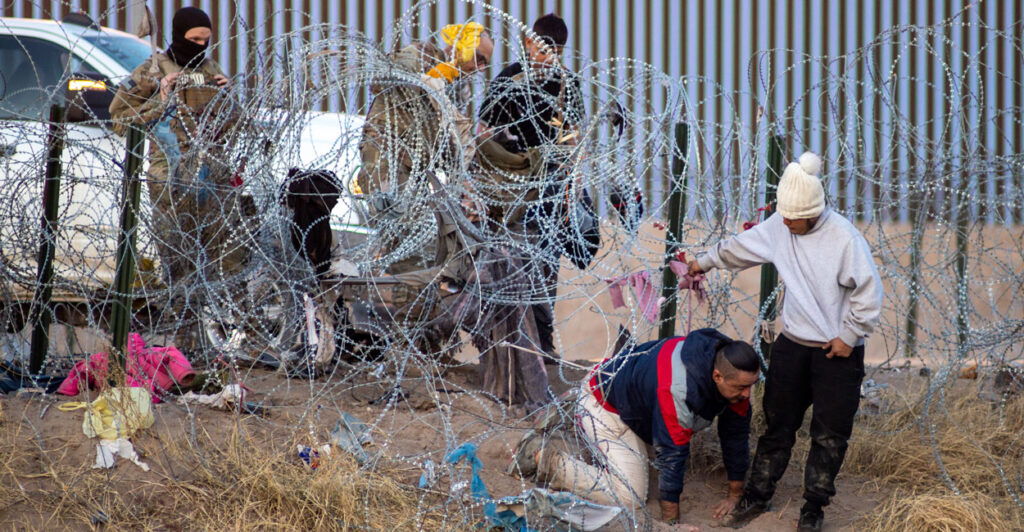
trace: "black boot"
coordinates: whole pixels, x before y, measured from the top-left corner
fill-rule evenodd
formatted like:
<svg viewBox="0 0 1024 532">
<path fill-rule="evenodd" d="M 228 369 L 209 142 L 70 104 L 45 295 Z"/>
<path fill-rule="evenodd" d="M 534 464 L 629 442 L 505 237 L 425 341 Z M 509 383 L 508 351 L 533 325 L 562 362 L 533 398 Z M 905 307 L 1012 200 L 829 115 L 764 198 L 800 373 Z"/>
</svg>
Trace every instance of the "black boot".
<svg viewBox="0 0 1024 532">
<path fill-rule="evenodd" d="M 822 530 L 824 514 L 820 506 L 810 502 L 806 502 L 801 510 L 797 526 L 798 532 L 819 532 Z"/>
<path fill-rule="evenodd" d="M 753 499 L 744 494 L 730 513 L 721 521 L 720 525 L 738 529 L 744 526 L 769 509 L 769 502 L 763 501 Z"/>
</svg>

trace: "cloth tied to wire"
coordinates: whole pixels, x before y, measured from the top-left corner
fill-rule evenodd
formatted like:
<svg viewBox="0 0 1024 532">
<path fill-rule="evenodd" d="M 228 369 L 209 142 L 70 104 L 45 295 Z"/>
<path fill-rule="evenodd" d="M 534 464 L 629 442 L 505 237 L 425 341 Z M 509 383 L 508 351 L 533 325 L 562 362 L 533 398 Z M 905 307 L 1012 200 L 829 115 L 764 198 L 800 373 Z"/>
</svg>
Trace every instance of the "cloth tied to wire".
<svg viewBox="0 0 1024 532">
<path fill-rule="evenodd" d="M 490 517 L 495 515 L 496 511 L 496 507 L 480 475 L 483 464 L 476 455 L 477 446 L 472 443 L 464 443 L 446 456 L 445 461 L 450 464 L 454 465 L 463 460 L 467 461 L 471 466 L 471 473 L 470 492 L 475 499 L 485 501 L 484 510 L 486 516 Z"/>
<path fill-rule="evenodd" d="M 606 280 L 609 285 L 609 294 L 612 300 L 613 308 L 620 308 L 625 306 L 622 290 L 622 285 L 628 283 L 632 289 L 640 312 L 649 322 L 653 323 L 657 322 L 657 312 L 664 299 L 657 296 L 657 289 L 651 278 L 650 270 L 642 270 L 636 272 Z"/>
<path fill-rule="evenodd" d="M 612 302 L 613 308 L 621 308 L 625 306 L 622 290 L 622 285 L 627 284 L 631 287 L 640 313 L 651 323 L 657 323 L 658 315 L 658 310 L 665 300 L 663 297 L 658 297 L 658 290 L 648 270 L 639 271 L 605 280 L 609 285 L 609 292 Z M 677 260 L 670 260 L 669 266 L 679 279 L 677 290 L 688 290 L 688 307 L 692 311 L 692 303 L 689 296 L 696 295 L 698 306 L 706 299 L 706 290 L 704 286 L 704 274 L 690 275 L 687 264 Z"/>
<path fill-rule="evenodd" d="M 687 263 L 681 261 L 673 260 L 669 262 L 669 266 L 679 279 L 677 290 L 689 290 L 689 294 L 696 295 L 698 305 L 703 303 L 707 297 L 706 290 L 704 286 L 705 276 L 702 272 L 693 276 L 689 272 Z"/>
</svg>

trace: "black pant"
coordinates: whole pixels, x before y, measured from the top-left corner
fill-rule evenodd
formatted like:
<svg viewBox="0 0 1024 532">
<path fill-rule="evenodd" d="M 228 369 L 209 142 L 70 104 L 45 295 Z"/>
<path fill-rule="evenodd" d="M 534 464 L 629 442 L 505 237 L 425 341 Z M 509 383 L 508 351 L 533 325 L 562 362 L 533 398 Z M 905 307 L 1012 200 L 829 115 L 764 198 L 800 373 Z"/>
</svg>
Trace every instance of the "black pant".
<svg viewBox="0 0 1024 532">
<path fill-rule="evenodd" d="M 842 465 L 860 398 L 860 385 L 864 375 L 864 346 L 855 347 L 848 358 L 826 358 L 826 350 L 800 345 L 781 334 L 772 347 L 763 404 L 767 425 L 765 432 L 759 439 L 746 488 L 746 495 L 753 500 L 766 502 L 772 498 L 778 481 L 788 465 L 796 433 L 802 424 L 807 407 L 813 404 L 810 432 L 811 446 L 805 469 L 805 498 L 810 506 L 824 507 L 835 494 L 834 480 Z"/>
<path fill-rule="evenodd" d="M 538 349 L 546 354 L 553 355 L 555 351 L 553 336 L 554 328 L 554 301 L 556 297 L 561 249 L 558 242 L 547 234 L 548 229 L 541 222 L 532 212 L 533 218 L 527 221 L 525 228 L 528 240 L 533 247 L 530 263 L 531 297 L 543 300 L 531 305 L 538 334 Z M 551 359 L 545 359 L 545 363 L 551 363 Z"/>
<path fill-rule="evenodd" d="M 540 351 L 550 355 L 555 353 L 554 338 L 554 300 L 556 296 L 559 271 L 559 263 L 564 245 L 559 234 L 560 221 L 557 201 L 564 186 L 558 165 L 549 165 L 547 171 L 550 179 L 555 180 L 542 190 L 540 201 L 528 209 L 525 217 L 527 232 L 531 235 L 535 254 L 532 260 L 536 269 L 534 275 L 539 284 L 534 290 L 535 294 L 547 300 L 533 304 L 533 312 L 537 329 Z M 553 363 L 551 359 L 545 358 L 545 363 Z"/>
</svg>

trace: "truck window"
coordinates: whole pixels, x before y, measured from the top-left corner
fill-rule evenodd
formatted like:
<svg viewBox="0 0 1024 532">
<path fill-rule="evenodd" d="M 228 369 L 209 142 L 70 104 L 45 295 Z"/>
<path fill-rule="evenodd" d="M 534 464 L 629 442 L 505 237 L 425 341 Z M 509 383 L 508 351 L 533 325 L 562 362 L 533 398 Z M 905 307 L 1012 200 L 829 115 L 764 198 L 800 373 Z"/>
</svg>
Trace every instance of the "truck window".
<svg viewBox="0 0 1024 532">
<path fill-rule="evenodd" d="M 90 33 L 81 35 L 84 40 L 97 47 L 113 59 L 127 71 L 131 72 L 151 56 L 152 52 L 150 45 L 143 40 L 131 37 L 101 33 Z"/>
<path fill-rule="evenodd" d="M 66 49 L 54 44 L 40 39 L 7 35 L 0 35 L 0 119 L 21 119 L 38 120 L 44 118 L 55 95 L 62 96 L 63 87 L 61 83 L 68 71 L 71 55 Z"/>
</svg>

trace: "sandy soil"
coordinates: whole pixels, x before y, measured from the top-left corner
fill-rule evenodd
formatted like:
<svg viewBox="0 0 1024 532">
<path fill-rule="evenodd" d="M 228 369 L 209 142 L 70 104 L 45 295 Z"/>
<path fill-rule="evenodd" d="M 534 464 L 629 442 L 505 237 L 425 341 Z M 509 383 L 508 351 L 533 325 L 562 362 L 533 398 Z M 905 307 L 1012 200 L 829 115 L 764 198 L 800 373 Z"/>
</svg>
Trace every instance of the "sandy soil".
<svg viewBox="0 0 1024 532">
<path fill-rule="evenodd" d="M 494 497 L 518 494 L 529 485 L 503 473 L 515 444 L 529 424 L 518 409 L 506 409 L 474 391 L 476 351 L 467 345 L 457 358 L 469 364 L 446 372 L 441 379 L 421 379 L 413 372 L 401 381 L 406 398 L 386 407 L 379 399 L 391 390 L 394 375 L 376 378 L 339 372 L 330 378 L 312 382 L 284 379 L 280 374 L 259 370 L 244 373 L 243 382 L 254 391 L 254 399 L 270 403 L 268 420 L 239 416 L 202 407 L 191 414 L 177 404 L 156 405 L 156 425 L 135 438 L 136 444 L 154 470 L 145 474 L 130 463 L 121 463 L 111 472 L 97 473 L 96 480 L 113 486 L 154 485 L 170 480 L 188 482 L 190 466 L 166 452 L 170 447 L 183 444 L 192 430 L 207 432 L 214 439 L 223 437 L 240 424 L 252 429 L 269 446 L 297 440 L 323 444 L 343 411 L 374 424 L 376 445 L 387 458 L 407 464 L 408 482 L 414 484 L 426 459 L 441 463 L 446 451 L 464 442 L 478 443 L 485 483 Z M 630 242 L 606 240 L 601 262 L 585 273 L 563 264 L 557 313 L 557 342 L 562 358 L 584 368 L 611 353 L 619 324 L 628 328 L 640 339 L 653 338 L 657 331 L 631 308 L 613 310 L 603 279 L 657 263 L 663 232 L 646 223 L 640 235 Z M 43 447 L 41 458 L 14 472 L 28 489 L 57 490 L 59 485 L 44 475 L 47 459 L 73 465 L 92 464 L 96 445 L 81 433 L 81 412 L 66 413 L 48 405 L 53 399 L 7 397 L 0 400 L 7 430 L 17 427 Z M 987 255 L 972 258 L 973 281 L 984 288 L 970 291 L 975 310 L 971 323 L 982 327 L 1022 313 L 1021 296 L 1008 272 L 1019 269 L 1019 230 L 986 229 Z M 926 235 L 924 260 L 929 272 L 923 283 L 935 297 L 921 303 L 918 337 L 925 349 L 913 364 L 934 364 L 945 359 L 954 300 L 949 295 L 949 234 L 934 230 Z M 736 275 L 714 274 L 710 287 L 724 292 L 727 305 L 704 305 L 689 312 L 684 298 L 676 330 L 682 335 L 688 327 L 716 326 L 733 337 L 751 339 L 759 284 L 758 268 Z M 714 530 L 709 508 L 725 493 L 725 473 L 718 464 L 714 430 L 696 436 L 683 497 L 683 520 Z M 841 473 L 835 502 L 827 511 L 826 530 L 853 530 L 857 520 L 874 509 L 890 492 L 870 480 Z M 887 277 L 887 299 L 880 333 L 868 340 L 867 357 L 871 364 L 904 363 L 901 339 L 906 311 L 906 284 L 893 275 Z M 801 504 L 803 455 L 797 453 L 779 487 L 772 512 L 762 516 L 747 530 L 792 531 Z M 25 502 L 0 510 L 0 528 L 15 527 L 52 528 L 51 522 L 31 512 Z M 559 393 L 578 385 L 583 371 L 568 364 L 560 370 L 549 366 L 551 387 Z M 890 227 L 884 230 L 865 230 L 868 240 L 890 239 L 888 246 L 899 249 L 891 242 L 907 238 L 909 227 Z M 901 262 L 879 257 L 880 267 L 898 272 Z M 651 500 L 647 509 L 657 517 L 657 502 Z M 60 521 L 62 527 L 81 528 L 74 523 Z"/>
<path fill-rule="evenodd" d="M 381 399 L 392 389 L 393 374 L 379 380 L 338 372 L 334 377 L 311 382 L 285 379 L 278 373 L 252 369 L 242 380 L 253 392 L 252 399 L 268 404 L 269 418 L 263 419 L 199 407 L 190 412 L 175 403 L 155 405 L 156 424 L 133 438 L 137 449 L 153 470 L 146 473 L 124 460 L 108 471 L 95 471 L 92 482 L 123 493 L 143 488 L 136 497 L 141 511 L 152 511 L 155 519 L 171 519 L 159 513 L 159 485 L 164 482 L 189 482 L 192 465 L 180 459 L 180 446 L 188 444 L 190 431 L 208 434 L 212 441 L 226 441 L 240 425 L 254 435 L 254 443 L 275 447 L 295 442 L 324 443 L 342 412 L 348 412 L 373 425 L 374 449 L 406 466 L 403 480 L 414 486 L 426 458 L 440 464 L 446 450 L 468 441 L 479 445 L 478 455 L 484 465 L 482 476 L 492 496 L 498 497 L 517 494 L 532 486 L 504 473 L 514 445 L 531 422 L 520 420 L 521 412 L 505 409 L 490 400 L 472 393 L 475 369 L 467 365 L 444 374 L 445 388 L 429 393 L 424 379 L 408 378 L 402 380 L 404 398 L 387 407 Z M 85 466 L 94 463 L 96 440 L 87 439 L 81 432 L 82 411 L 64 412 L 55 407 L 70 398 L 25 398 L 10 396 L 2 400 L 5 430 L 21 430 L 24 437 L 38 440 L 44 452 L 15 471 L 28 490 L 61 490 L 59 483 L 38 473 L 58 469 L 50 460 L 62 466 Z M 725 477 L 718 460 L 717 441 L 713 430 L 697 434 L 682 501 L 683 519 L 713 530 L 710 508 L 725 492 Z M 875 507 L 888 492 L 857 478 L 842 474 L 838 486 L 840 495 L 829 509 L 826 530 L 853 530 L 855 521 Z M 780 485 L 772 512 L 759 518 L 748 530 L 780 531 L 793 529 L 801 503 L 803 456 L 798 453 Z M 37 514 L 27 500 L 0 510 L 0 528 L 20 522 L 38 524 L 27 528 L 57 528 L 53 519 Z M 569 389 L 560 379 L 551 378 L 553 388 L 559 392 Z M 659 516 L 656 499 L 647 504 L 652 516 Z M 442 478 L 436 489 L 449 490 L 452 481 Z M 60 527 L 78 528 L 74 521 L 59 519 Z M 566 369 L 565 376 L 574 381 L 583 374 Z M 651 492 L 656 493 L 656 474 L 652 469 Z M 468 480 L 468 468 L 461 468 L 459 478 Z M 154 526 L 175 528 L 172 520 Z M 655 520 L 655 530 L 670 530 Z"/>
</svg>

